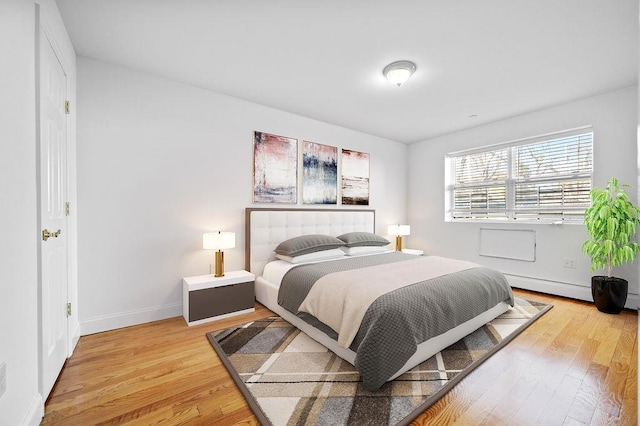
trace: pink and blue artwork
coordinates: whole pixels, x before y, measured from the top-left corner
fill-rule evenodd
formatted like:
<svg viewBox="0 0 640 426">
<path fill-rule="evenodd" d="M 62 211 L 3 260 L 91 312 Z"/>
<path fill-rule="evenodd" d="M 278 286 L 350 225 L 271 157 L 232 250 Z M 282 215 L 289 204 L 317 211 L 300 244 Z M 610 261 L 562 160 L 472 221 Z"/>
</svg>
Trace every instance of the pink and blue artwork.
<svg viewBox="0 0 640 426">
<path fill-rule="evenodd" d="M 337 204 L 337 147 L 330 146 L 312 142 L 304 141 L 303 152 L 303 204 Z"/>
<path fill-rule="evenodd" d="M 297 139 L 254 131 L 254 140 L 253 203 L 288 203 L 293 204 L 297 203 Z"/>
</svg>

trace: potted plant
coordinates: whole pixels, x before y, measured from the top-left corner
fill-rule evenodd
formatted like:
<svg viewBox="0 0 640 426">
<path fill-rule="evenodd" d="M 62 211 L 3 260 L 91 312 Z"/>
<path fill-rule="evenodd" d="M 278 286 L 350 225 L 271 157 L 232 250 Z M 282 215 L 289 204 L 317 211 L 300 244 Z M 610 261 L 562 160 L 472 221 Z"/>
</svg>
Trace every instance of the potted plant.
<svg viewBox="0 0 640 426">
<path fill-rule="evenodd" d="M 630 200 L 626 191 L 619 186 L 617 178 L 611 178 L 604 190 L 596 188 L 591 189 L 591 205 L 585 212 L 583 219 L 591 238 L 583 243 L 583 252 L 591 257 L 591 272 L 601 269 L 606 269 L 607 276 L 593 276 L 591 284 L 594 301 L 599 311 L 607 313 L 617 314 L 622 310 L 626 302 L 628 289 L 628 281 L 621 278 L 612 277 L 612 270 L 614 266 L 633 262 L 640 248 L 633 238 L 640 220 L 639 216 L 640 210 Z M 625 188 L 630 185 L 620 185 Z"/>
</svg>

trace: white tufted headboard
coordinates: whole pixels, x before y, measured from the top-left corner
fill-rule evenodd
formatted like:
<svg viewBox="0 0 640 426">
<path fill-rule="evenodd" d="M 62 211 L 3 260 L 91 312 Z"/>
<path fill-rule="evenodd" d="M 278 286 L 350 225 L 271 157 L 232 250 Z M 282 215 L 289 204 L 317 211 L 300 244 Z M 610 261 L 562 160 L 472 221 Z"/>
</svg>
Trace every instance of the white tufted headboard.
<svg viewBox="0 0 640 426">
<path fill-rule="evenodd" d="M 245 268 L 257 276 L 262 275 L 264 267 L 268 262 L 275 259 L 275 255 L 273 251 L 280 242 L 293 237 L 309 234 L 323 234 L 335 236 L 354 231 L 375 232 L 375 210 L 335 209 L 281 209 L 259 208 L 245 208 L 245 251 Z"/>
</svg>

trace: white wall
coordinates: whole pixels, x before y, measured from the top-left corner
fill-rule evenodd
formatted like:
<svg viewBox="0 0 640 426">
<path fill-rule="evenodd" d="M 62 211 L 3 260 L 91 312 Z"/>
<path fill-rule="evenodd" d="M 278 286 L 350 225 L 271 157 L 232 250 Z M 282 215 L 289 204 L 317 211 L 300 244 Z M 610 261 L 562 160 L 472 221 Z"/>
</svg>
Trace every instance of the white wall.
<svg viewBox="0 0 640 426">
<path fill-rule="evenodd" d="M 254 129 L 310 141 L 371 153 L 371 207 L 377 209 L 377 231 L 385 234 L 386 224 L 406 221 L 406 146 L 401 144 L 157 77 L 85 58 L 78 57 L 78 193 L 80 214 L 78 235 L 80 320 L 83 334 L 181 314 L 181 277 L 208 273 L 214 255 L 201 249 L 201 236 L 204 231 L 221 230 L 236 232 L 237 248 L 225 252 L 225 270 L 244 269 L 244 207 L 266 207 L 271 205 L 252 203 L 252 138 Z"/>
<path fill-rule="evenodd" d="M 589 258 L 581 253 L 581 247 L 587 236 L 585 228 L 579 225 L 562 225 L 490 224 L 494 228 L 532 229 L 536 231 L 537 250 L 535 263 L 479 256 L 479 236 L 481 225 L 477 223 L 444 223 L 445 153 L 514 140 L 593 124 L 594 134 L 594 185 L 604 187 L 610 176 L 617 176 L 622 182 L 634 185 L 637 181 L 637 146 L 636 139 L 637 117 L 637 86 L 628 88 L 496 122 L 415 144 L 409 147 L 409 185 L 408 200 L 409 222 L 413 228 L 409 244 L 428 253 L 460 258 L 491 266 L 518 277 L 509 277 L 513 285 L 535 288 L 591 301 Z M 637 266 L 626 265 L 615 270 L 615 275 L 629 280 L 630 294 L 628 306 L 637 307 L 638 281 Z M 577 267 L 573 269 L 563 267 L 564 258 L 576 259 Z M 630 194 L 635 201 L 638 193 L 634 190 Z"/>
<path fill-rule="evenodd" d="M 37 318 L 37 245 L 36 202 L 35 83 L 35 6 L 33 2 L 21 0 L 5 0 L 0 3 L 0 51 L 2 55 L 0 70 L 0 91 L 4 101 L 0 103 L 0 129 L 1 133 L 0 152 L 0 220 L 3 225 L 2 242 L 0 249 L 0 362 L 6 362 L 6 391 L 0 398 L 0 425 L 33 424 L 34 419 L 39 421 L 43 403 L 38 391 Z"/>
<path fill-rule="evenodd" d="M 38 251 L 39 233 L 37 213 L 38 184 L 36 176 L 36 55 L 36 2 L 40 7 L 40 20 L 57 42 L 57 47 L 65 56 L 72 99 L 75 79 L 75 55 L 54 0 L 25 1 L 21 0 L 0 1 L 0 50 L 3 54 L 0 69 L 0 91 L 6 101 L 0 104 L 0 128 L 2 139 L 0 151 L 0 220 L 3 224 L 3 244 L 0 244 L 0 345 L 0 363 L 6 363 L 6 391 L 0 398 L 0 425 L 38 425 L 44 412 L 44 402 L 39 392 L 39 370 Z M 69 129 L 73 141 L 73 113 L 70 118 Z M 70 269 L 71 279 L 76 275 L 73 264 Z M 70 195 L 75 197 L 75 191 L 71 188 Z M 75 240 L 70 237 L 72 250 Z M 72 155 L 76 147 L 71 144 Z M 71 324 L 78 322 L 72 318 Z"/>
</svg>

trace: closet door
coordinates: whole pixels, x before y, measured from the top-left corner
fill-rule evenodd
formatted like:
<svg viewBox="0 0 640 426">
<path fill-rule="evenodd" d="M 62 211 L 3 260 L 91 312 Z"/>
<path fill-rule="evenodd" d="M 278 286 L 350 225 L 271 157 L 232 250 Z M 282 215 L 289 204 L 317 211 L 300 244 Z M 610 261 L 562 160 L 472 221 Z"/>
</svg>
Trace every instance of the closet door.
<svg viewBox="0 0 640 426">
<path fill-rule="evenodd" d="M 46 400 L 63 366 L 69 352 L 67 347 L 68 337 L 67 305 L 68 299 L 68 241 L 66 208 L 67 196 L 67 117 L 66 112 L 67 76 L 48 38 L 41 29 L 39 44 L 39 121 L 40 193 L 40 258 L 41 284 L 40 291 L 41 333 L 40 337 L 41 353 L 41 387 L 42 397 Z"/>
</svg>

